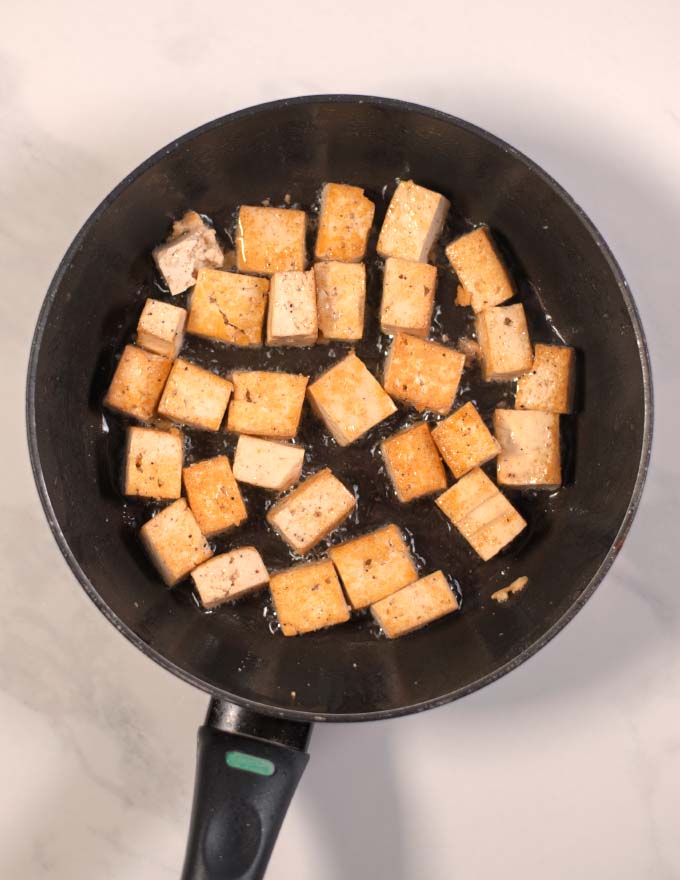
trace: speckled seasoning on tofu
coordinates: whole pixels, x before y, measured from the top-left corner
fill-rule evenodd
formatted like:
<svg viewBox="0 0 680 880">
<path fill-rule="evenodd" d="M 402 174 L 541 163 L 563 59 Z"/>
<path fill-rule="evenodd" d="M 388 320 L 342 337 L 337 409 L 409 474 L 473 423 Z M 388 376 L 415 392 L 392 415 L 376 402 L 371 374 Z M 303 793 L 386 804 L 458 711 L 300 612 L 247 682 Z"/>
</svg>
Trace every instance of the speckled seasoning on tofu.
<svg viewBox="0 0 680 880">
<path fill-rule="evenodd" d="M 237 226 L 236 245 L 236 261 L 239 272 L 270 275 L 276 272 L 301 271 L 305 270 L 305 242 L 306 216 L 304 211 L 292 209 L 256 206 L 242 206 L 239 211 Z"/>
<path fill-rule="evenodd" d="M 476 315 L 476 331 L 482 354 L 482 374 L 485 381 L 502 381 L 515 378 L 532 368 L 533 355 L 524 310 L 521 304 L 489 308 Z"/>
<path fill-rule="evenodd" d="M 233 386 L 230 381 L 183 359 L 177 358 L 174 363 L 158 406 L 158 414 L 175 422 L 216 432 L 221 426 Z"/>
<path fill-rule="evenodd" d="M 155 416 L 158 403 L 172 366 L 172 361 L 165 357 L 148 352 L 134 345 L 127 345 L 124 349 L 104 400 L 104 405 L 111 409 L 147 422 Z"/>
<path fill-rule="evenodd" d="M 349 620 L 350 612 L 333 564 L 326 560 L 296 566 L 272 575 L 270 579 L 270 590 L 283 636 L 296 636 L 345 622 Z"/>
<path fill-rule="evenodd" d="M 262 345 L 263 327 L 269 288 L 269 279 L 212 269 L 201 269 L 192 294 L 186 332 L 240 347 L 254 347 Z"/>
<path fill-rule="evenodd" d="M 443 414 L 449 413 L 456 396 L 466 356 L 459 352 L 440 344 L 399 332 L 394 337 L 385 361 L 383 384 L 385 389 L 392 397 L 409 404 L 419 411 L 431 410 Z"/>
<path fill-rule="evenodd" d="M 234 475 L 238 481 L 276 491 L 285 491 L 299 480 L 303 464 L 305 452 L 304 447 L 241 434 L 238 440 L 235 452 L 233 467 Z"/>
<path fill-rule="evenodd" d="M 181 495 L 181 483 L 183 456 L 183 443 L 181 433 L 175 429 L 166 431 L 130 426 L 127 432 L 123 491 L 125 495 L 161 499 L 178 499 Z"/>
<path fill-rule="evenodd" d="M 313 269 L 306 272 L 298 271 L 277 272 L 272 274 L 267 319 L 266 343 L 270 346 L 285 346 L 298 347 L 314 345 L 317 339 L 318 333 L 315 275 Z"/>
<path fill-rule="evenodd" d="M 185 577 L 195 568 L 213 555 L 212 551 L 185 499 L 181 497 L 143 525 L 140 531 L 141 540 L 167 586 L 173 586 Z"/>
<path fill-rule="evenodd" d="M 459 295 L 459 305 L 471 305 L 475 313 L 498 305 L 514 296 L 515 291 L 509 274 L 497 252 L 487 227 L 480 227 L 455 240 L 446 247 L 446 254 L 453 269 L 458 277 L 463 293 Z"/>
<path fill-rule="evenodd" d="M 209 227 L 195 211 L 188 211 L 181 220 L 175 222 L 172 233 L 168 240 L 154 249 L 153 258 L 172 295 L 176 295 L 182 293 L 194 284 L 198 270 L 205 267 L 219 267 L 223 263 L 224 255 L 216 239 L 215 231 Z"/>
<path fill-rule="evenodd" d="M 472 403 L 468 402 L 447 418 L 436 425 L 431 434 L 443 458 L 455 477 L 459 478 L 475 467 L 481 466 L 496 456 L 500 449 L 499 444 L 487 427 Z"/>
<path fill-rule="evenodd" d="M 497 480 L 499 484 L 515 488 L 555 489 L 562 483 L 561 468 L 559 414 L 526 410 L 495 409 L 494 418 L 494 430 L 501 448 L 497 461 Z"/>
<path fill-rule="evenodd" d="M 283 439 L 293 439 L 297 434 L 308 381 L 308 376 L 270 371 L 234 371 L 231 376 L 234 387 L 233 399 L 229 409 L 227 420 L 227 430 L 231 432 Z"/>
<path fill-rule="evenodd" d="M 387 472 L 400 502 L 405 503 L 444 490 L 447 485 L 446 475 L 442 461 L 427 424 L 423 422 L 419 422 L 385 439 L 381 444 L 380 448 Z"/>
<path fill-rule="evenodd" d="M 572 347 L 537 344 L 534 351 L 534 359 L 530 371 L 519 378 L 515 400 L 515 408 L 551 412 L 565 414 L 572 411 L 575 361 L 574 351 Z"/>
<path fill-rule="evenodd" d="M 204 534 L 208 536 L 212 536 L 233 528 L 244 522 L 248 516 L 246 508 L 227 456 L 222 455 L 201 461 L 183 469 L 183 480 L 190 507 Z"/>
<path fill-rule="evenodd" d="M 380 318 L 382 333 L 391 334 L 401 331 L 425 338 L 430 333 L 437 278 L 437 268 L 429 264 L 391 257 L 386 260 L 384 272 Z"/>
<path fill-rule="evenodd" d="M 202 605 L 207 609 L 211 609 L 249 594 L 266 585 L 269 581 L 269 574 L 259 553 L 255 547 L 244 546 L 216 556 L 194 569 L 191 575 Z"/>
<path fill-rule="evenodd" d="M 442 229 L 450 204 L 444 196 L 418 185 L 412 181 L 400 181 L 389 204 L 377 244 L 377 253 L 384 258 L 392 256 L 408 260 L 427 262 L 432 247 Z"/>
<path fill-rule="evenodd" d="M 187 314 L 186 310 L 177 306 L 150 298 L 145 303 L 137 326 L 136 339 L 136 345 L 151 352 L 170 358 L 174 358 L 178 355 L 184 340 L 184 333 Z"/>
<path fill-rule="evenodd" d="M 458 609 L 458 600 L 442 571 L 436 571 L 406 586 L 383 599 L 371 605 L 371 613 L 387 637 L 391 639 L 406 635 Z"/>
<path fill-rule="evenodd" d="M 346 263 L 334 261 L 315 263 L 314 269 L 316 286 L 318 321 L 320 341 L 334 340 L 349 341 L 358 341 L 363 337 L 366 291 L 366 271 L 363 263 Z"/>
<path fill-rule="evenodd" d="M 316 260 L 331 260 L 351 263 L 360 262 L 364 257 L 368 237 L 374 217 L 375 206 L 364 194 L 364 190 L 360 187 L 328 182 L 322 189 L 319 220 L 315 251 Z"/>
</svg>

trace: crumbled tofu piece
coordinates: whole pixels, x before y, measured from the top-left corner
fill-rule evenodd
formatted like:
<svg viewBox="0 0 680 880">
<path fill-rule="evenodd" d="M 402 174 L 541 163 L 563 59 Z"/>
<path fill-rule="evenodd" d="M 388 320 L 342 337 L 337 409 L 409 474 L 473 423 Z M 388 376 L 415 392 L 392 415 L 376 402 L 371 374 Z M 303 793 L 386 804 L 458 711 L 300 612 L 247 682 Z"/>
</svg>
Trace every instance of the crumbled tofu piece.
<svg viewBox="0 0 680 880">
<path fill-rule="evenodd" d="M 518 379 L 515 407 L 519 409 L 535 410 L 566 414 L 572 410 L 574 361 L 574 349 L 569 347 L 536 344 L 531 371 Z"/>
<path fill-rule="evenodd" d="M 500 450 L 500 445 L 488 429 L 472 403 L 467 403 L 435 427 L 432 436 L 443 458 L 455 477 L 459 478 L 475 467 L 481 466 L 496 456 Z"/>
<path fill-rule="evenodd" d="M 391 639 L 408 634 L 458 609 L 458 600 L 442 571 L 436 571 L 406 586 L 371 606 L 372 615 L 387 637 Z"/>
<path fill-rule="evenodd" d="M 242 206 L 239 211 L 236 242 L 237 269 L 241 272 L 271 275 L 276 272 L 301 271 L 305 270 L 305 240 L 306 218 L 304 211 L 269 207 Z"/>
<path fill-rule="evenodd" d="M 178 430 L 163 431 L 150 428 L 130 427 L 127 433 L 124 480 L 124 495 L 163 499 L 178 499 L 181 495 L 181 484 L 183 453 L 182 436 Z"/>
<path fill-rule="evenodd" d="M 153 257 L 172 295 L 176 295 L 182 293 L 194 284 L 198 270 L 205 267 L 217 268 L 223 264 L 224 256 L 222 250 L 217 242 L 215 231 L 206 225 L 196 212 L 190 211 L 179 221 L 174 224 L 172 234 L 168 240 L 154 249 Z"/>
<path fill-rule="evenodd" d="M 501 448 L 497 462 L 497 480 L 499 484 L 516 488 L 555 488 L 561 485 L 561 470 L 559 414 L 524 410 L 496 409 L 494 415 L 494 431 Z"/>
<path fill-rule="evenodd" d="M 515 594 L 521 592 L 526 586 L 528 582 L 528 577 L 522 575 L 506 587 L 498 590 L 491 594 L 491 598 L 501 604 L 506 602 L 511 594 Z"/>
<path fill-rule="evenodd" d="M 104 400 L 104 404 L 111 409 L 144 421 L 149 421 L 153 418 L 165 384 L 172 366 L 170 359 L 151 353 L 132 345 L 127 345 L 123 352 Z"/>
<path fill-rule="evenodd" d="M 185 325 L 187 314 L 185 309 L 155 299 L 149 298 L 145 303 L 137 326 L 136 345 L 148 351 L 170 358 L 174 358 L 178 355 L 183 343 Z"/>
<path fill-rule="evenodd" d="M 380 447 L 387 471 L 399 501 L 405 503 L 446 489 L 447 483 L 445 471 L 440 457 L 427 424 L 420 422 L 384 440 Z"/>
<path fill-rule="evenodd" d="M 258 438 L 243 434 L 239 438 L 236 448 L 233 467 L 234 475 L 238 481 L 272 490 L 283 491 L 295 484 L 300 478 L 305 452 L 304 447 Z"/>
<path fill-rule="evenodd" d="M 179 498 L 143 525 L 140 531 L 140 536 L 144 546 L 167 586 L 174 586 L 200 564 L 210 558 L 213 553 L 185 499 Z"/>
<path fill-rule="evenodd" d="M 232 382 L 224 378 L 182 359 L 177 358 L 174 363 L 158 406 L 158 414 L 175 422 L 207 430 L 216 431 L 220 428 L 233 388 Z"/>
<path fill-rule="evenodd" d="M 315 275 L 313 269 L 306 272 L 297 271 L 278 272 L 272 275 L 267 322 L 267 345 L 289 346 L 293 347 L 314 345 L 318 335 Z"/>
<path fill-rule="evenodd" d="M 191 575 L 202 604 L 204 608 L 210 609 L 248 594 L 266 585 L 269 581 L 269 574 L 257 549 L 251 546 L 245 546 L 214 557 L 196 568 Z"/>
<path fill-rule="evenodd" d="M 420 186 L 411 181 L 401 181 L 398 185 L 388 207 L 377 245 L 377 253 L 384 258 L 392 256 L 408 260 L 427 262 L 431 248 L 441 231 L 450 203 L 444 196 Z"/>
<path fill-rule="evenodd" d="M 325 560 L 296 566 L 272 575 L 270 581 L 270 589 L 281 630 L 284 636 L 300 635 L 347 621 L 350 615 L 334 566 L 330 561 Z"/>
<path fill-rule="evenodd" d="M 469 292 L 463 286 L 459 284 L 457 287 L 456 297 L 455 300 L 455 304 L 462 307 L 466 307 L 471 305 L 471 296 Z"/>
<path fill-rule="evenodd" d="M 308 394 L 313 410 L 322 420 L 339 445 L 345 446 L 353 442 L 396 411 L 396 406 L 361 360 L 352 352 L 309 386 Z"/>
<path fill-rule="evenodd" d="M 232 432 L 284 439 L 292 439 L 296 436 L 303 406 L 308 377 L 303 375 L 264 371 L 238 371 L 231 374 L 234 385 L 234 397 L 228 412 L 227 429 Z"/>
<path fill-rule="evenodd" d="M 452 406 L 457 392 L 466 357 L 459 352 L 439 344 L 399 332 L 394 338 L 386 359 L 383 384 L 388 394 L 397 399 L 410 404 L 419 411 L 430 410 L 443 414 L 448 413 Z"/>
<path fill-rule="evenodd" d="M 457 348 L 465 357 L 465 366 L 468 367 L 472 366 L 481 360 L 481 349 L 477 341 L 469 337 L 459 337 Z"/>
<path fill-rule="evenodd" d="M 194 464 L 183 469 L 183 479 L 189 505 L 204 534 L 210 536 L 218 534 L 239 525 L 247 519 L 247 512 L 228 458 L 224 454 Z"/>
<path fill-rule="evenodd" d="M 511 279 L 496 250 L 487 227 L 479 227 L 450 243 L 446 249 L 446 255 L 464 290 L 463 300 L 467 297 L 475 313 L 487 308 L 499 305 L 514 296 L 514 290 Z"/>
<path fill-rule="evenodd" d="M 513 540 L 526 526 L 526 522 L 513 506 L 481 469 L 476 467 L 436 499 L 436 503 L 453 524 L 483 560 L 487 561 Z"/>
<path fill-rule="evenodd" d="M 399 528 L 390 524 L 371 533 L 339 545 L 330 548 L 329 555 L 339 574 L 346 593 L 353 608 L 360 609 L 365 608 L 417 579 L 418 573 L 412 556 Z"/>
<path fill-rule="evenodd" d="M 363 337 L 366 290 L 366 271 L 363 263 L 347 263 L 331 261 L 314 264 L 314 269 L 316 286 L 319 333 L 322 340 L 358 341 Z"/>
<path fill-rule="evenodd" d="M 384 273 L 380 320 L 382 333 L 391 334 L 401 331 L 425 338 L 429 335 L 434 301 L 437 276 L 437 268 L 429 264 L 391 257 L 386 260 Z"/>
<path fill-rule="evenodd" d="M 266 518 L 281 537 L 296 553 L 303 554 L 310 550 L 345 520 L 354 509 L 356 502 L 353 494 L 326 468 L 307 478 L 287 495 L 270 508 Z"/>
<path fill-rule="evenodd" d="M 319 223 L 315 251 L 316 260 L 333 260 L 351 263 L 363 260 L 376 206 L 364 194 L 364 190 L 360 187 L 327 182 L 322 189 Z"/>
<path fill-rule="evenodd" d="M 258 346 L 262 345 L 262 333 L 270 281 L 266 279 L 213 269 L 203 269 L 199 272 L 192 296 L 186 332 L 241 347 Z"/>
<path fill-rule="evenodd" d="M 488 381 L 501 381 L 514 378 L 530 369 L 532 364 L 533 358 L 524 310 L 521 303 L 509 306 L 489 308 L 476 315 L 476 331 L 482 354 L 482 368 L 483 378 Z"/>
</svg>

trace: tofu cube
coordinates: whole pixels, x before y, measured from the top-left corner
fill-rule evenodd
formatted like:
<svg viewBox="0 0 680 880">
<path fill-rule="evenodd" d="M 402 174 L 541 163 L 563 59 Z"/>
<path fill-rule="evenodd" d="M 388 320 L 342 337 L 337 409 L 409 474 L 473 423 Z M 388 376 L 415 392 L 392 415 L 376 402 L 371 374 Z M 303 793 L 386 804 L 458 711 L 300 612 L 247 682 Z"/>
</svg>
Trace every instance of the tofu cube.
<svg viewBox="0 0 680 880">
<path fill-rule="evenodd" d="M 270 590 L 283 636 L 293 636 L 300 635 L 347 621 L 350 615 L 333 563 L 326 560 L 296 566 L 272 575 L 270 581 Z"/>
<path fill-rule="evenodd" d="M 464 476 L 444 493 L 436 499 L 436 503 L 442 511 L 485 562 L 493 557 L 516 537 L 526 526 L 526 522 L 513 506 L 481 469 L 475 468 Z"/>
<path fill-rule="evenodd" d="M 361 360 L 352 352 L 309 386 L 308 394 L 313 410 L 322 420 L 340 447 L 349 445 L 397 410 L 396 406 Z"/>
<path fill-rule="evenodd" d="M 202 604 L 204 608 L 210 609 L 248 594 L 266 585 L 269 581 L 269 574 L 257 549 L 251 546 L 244 546 L 223 554 L 216 556 L 194 569 L 191 575 Z"/>
<path fill-rule="evenodd" d="M 158 406 L 159 415 L 179 423 L 202 429 L 216 431 L 220 428 L 233 387 L 230 381 L 209 371 L 203 369 L 187 361 L 178 358 L 174 363 Z"/>
<path fill-rule="evenodd" d="M 561 470 L 559 414 L 524 410 L 495 409 L 494 418 L 494 430 L 501 447 L 497 462 L 497 480 L 499 484 L 516 488 L 543 488 L 552 489 L 561 485 Z"/>
<path fill-rule="evenodd" d="M 195 283 L 198 270 L 205 267 L 219 267 L 223 264 L 224 254 L 217 241 L 215 231 L 206 225 L 196 212 L 190 211 L 179 221 L 174 224 L 172 234 L 166 242 L 153 250 L 153 258 L 172 295 L 177 295 L 185 291 Z"/>
<path fill-rule="evenodd" d="M 384 371 L 384 389 L 393 397 L 409 404 L 419 411 L 430 410 L 443 414 L 448 413 L 453 405 L 465 362 L 464 354 L 440 344 L 402 333 L 396 333 L 386 359 Z"/>
<path fill-rule="evenodd" d="M 208 536 L 213 536 L 239 525 L 247 519 L 247 512 L 228 458 L 224 454 L 194 464 L 183 469 L 183 479 L 189 505 L 203 533 Z"/>
<path fill-rule="evenodd" d="M 178 355 L 183 343 L 185 325 L 187 314 L 185 309 L 149 297 L 145 303 L 137 326 L 136 345 L 148 351 L 170 358 L 174 358 Z"/>
<path fill-rule="evenodd" d="M 363 263 L 346 263 L 332 261 L 317 263 L 314 267 L 317 301 L 318 324 L 321 340 L 359 341 L 363 335 L 366 292 L 366 271 Z"/>
<path fill-rule="evenodd" d="M 130 427 L 127 434 L 124 480 L 124 495 L 161 499 L 178 499 L 181 495 L 183 452 L 182 436 L 178 430 L 163 431 L 150 428 Z"/>
<path fill-rule="evenodd" d="M 464 303 L 472 306 L 475 313 L 498 305 L 514 296 L 514 288 L 510 277 L 496 250 L 489 231 L 488 227 L 480 227 L 455 240 L 446 247 L 446 255 L 464 290 L 463 297 L 459 295 L 458 300 L 462 299 Z"/>
<path fill-rule="evenodd" d="M 566 414 L 572 411 L 574 369 L 574 349 L 569 347 L 538 344 L 535 347 L 533 364 L 530 371 L 519 378 L 514 406 L 518 409 L 534 410 Z"/>
<path fill-rule="evenodd" d="M 303 447 L 254 437 L 243 434 L 239 437 L 236 448 L 233 467 L 234 475 L 238 481 L 270 490 L 285 491 L 299 480 L 303 464 L 305 451 Z"/>
<path fill-rule="evenodd" d="M 399 528 L 394 525 L 388 525 L 372 533 L 330 548 L 329 555 L 339 574 L 346 593 L 353 608 L 362 609 L 416 580 L 418 576 L 413 558 Z"/>
<path fill-rule="evenodd" d="M 167 507 L 142 526 L 140 536 L 144 546 L 167 586 L 172 586 L 179 582 L 200 564 L 210 558 L 213 553 L 185 499 L 181 498 Z"/>
<path fill-rule="evenodd" d="M 387 438 L 381 445 L 381 453 L 390 479 L 400 502 L 405 503 L 446 489 L 447 481 L 443 464 L 427 423 L 420 422 Z"/>
<path fill-rule="evenodd" d="M 386 260 L 384 273 L 380 321 L 382 333 L 393 334 L 402 331 L 424 338 L 429 335 L 436 288 L 437 268 L 429 264 L 391 257 Z"/>
<path fill-rule="evenodd" d="M 364 256 L 376 206 L 364 194 L 364 190 L 360 187 L 327 182 L 322 189 L 319 223 L 315 251 L 316 260 L 333 260 L 351 263 L 360 262 Z"/>
<path fill-rule="evenodd" d="M 287 495 L 272 506 L 266 516 L 267 520 L 285 542 L 298 554 L 305 554 L 342 523 L 354 509 L 356 502 L 353 494 L 326 468 L 307 478 Z"/>
<path fill-rule="evenodd" d="M 236 255 L 238 272 L 272 275 L 277 272 L 300 271 L 305 270 L 305 244 L 306 214 L 300 210 L 255 206 L 242 206 L 239 211 L 236 241 Z"/>
<path fill-rule="evenodd" d="M 198 272 L 197 280 L 192 294 L 187 329 L 189 333 L 241 347 L 262 346 L 263 326 L 269 288 L 268 279 L 211 269 L 203 269 Z"/>
<path fill-rule="evenodd" d="M 123 352 L 104 400 L 104 404 L 111 409 L 144 421 L 150 421 L 154 416 L 172 365 L 171 359 L 154 354 L 132 345 L 127 345 Z"/>
<path fill-rule="evenodd" d="M 315 282 L 313 269 L 306 272 L 297 271 L 278 272 L 272 275 L 267 322 L 267 345 L 298 347 L 314 345 L 317 339 L 318 331 Z"/>
<path fill-rule="evenodd" d="M 432 436 L 444 460 L 456 478 L 460 478 L 469 471 L 486 463 L 496 456 L 500 450 L 500 445 L 488 429 L 472 403 L 467 403 L 435 427 Z"/>
<path fill-rule="evenodd" d="M 392 256 L 408 260 L 427 262 L 432 246 L 441 232 L 450 203 L 444 196 L 418 185 L 412 181 L 400 181 L 390 202 L 377 244 L 377 253 L 384 258 Z"/>
<path fill-rule="evenodd" d="M 406 586 L 371 606 L 372 615 L 387 637 L 393 639 L 410 633 L 458 609 L 458 600 L 442 571 L 436 571 Z"/>
<path fill-rule="evenodd" d="M 308 377 L 302 375 L 264 371 L 237 371 L 232 374 L 234 389 L 234 397 L 228 412 L 227 429 L 232 432 L 284 439 L 292 439 L 296 436 L 303 406 Z"/>
<path fill-rule="evenodd" d="M 532 368 L 533 357 L 524 310 L 521 303 L 509 306 L 489 308 L 476 315 L 476 331 L 482 354 L 482 374 L 485 381 L 502 381 L 514 378 Z"/>
</svg>

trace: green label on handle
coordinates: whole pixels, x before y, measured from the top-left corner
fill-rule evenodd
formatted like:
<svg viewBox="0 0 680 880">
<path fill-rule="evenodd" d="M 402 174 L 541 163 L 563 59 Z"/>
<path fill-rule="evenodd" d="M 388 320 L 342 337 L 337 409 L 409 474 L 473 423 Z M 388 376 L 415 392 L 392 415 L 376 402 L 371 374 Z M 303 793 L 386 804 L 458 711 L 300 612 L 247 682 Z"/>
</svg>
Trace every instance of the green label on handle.
<svg viewBox="0 0 680 880">
<path fill-rule="evenodd" d="M 275 765 L 269 760 L 238 751 L 230 751 L 226 753 L 226 763 L 230 767 L 263 776 L 272 776 L 275 771 Z"/>
</svg>

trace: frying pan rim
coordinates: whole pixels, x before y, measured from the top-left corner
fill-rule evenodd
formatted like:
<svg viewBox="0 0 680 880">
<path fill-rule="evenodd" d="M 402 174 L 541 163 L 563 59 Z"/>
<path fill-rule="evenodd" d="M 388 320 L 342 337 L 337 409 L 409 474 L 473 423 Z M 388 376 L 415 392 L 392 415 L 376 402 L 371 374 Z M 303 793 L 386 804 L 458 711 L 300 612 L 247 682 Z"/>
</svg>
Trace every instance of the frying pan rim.
<svg viewBox="0 0 680 880">
<path fill-rule="evenodd" d="M 629 531 L 639 504 L 650 462 L 653 418 L 653 396 L 649 352 L 636 305 L 619 264 L 600 233 L 582 208 L 555 179 L 519 150 L 482 128 L 445 112 L 414 103 L 392 98 L 349 94 L 319 94 L 280 99 L 256 105 L 227 114 L 195 128 L 161 148 L 130 172 L 102 201 L 87 218 L 64 255 L 53 277 L 40 310 L 30 349 L 26 390 L 26 415 L 31 467 L 46 518 L 61 552 L 74 575 L 96 607 L 132 644 L 167 671 L 215 698 L 226 700 L 266 715 L 303 722 L 326 721 L 337 722 L 372 721 L 404 716 L 444 705 L 490 684 L 512 671 L 539 651 L 569 623 L 593 594 L 611 567 Z M 391 709 L 352 713 L 318 713 L 270 706 L 220 689 L 182 669 L 146 643 L 111 610 L 80 566 L 65 537 L 53 509 L 43 474 L 38 446 L 35 399 L 37 368 L 43 334 L 64 276 L 90 229 L 122 192 L 162 158 L 174 152 L 199 136 L 230 121 L 291 106 L 316 103 L 369 104 L 424 115 L 453 125 L 481 137 L 520 161 L 546 184 L 578 216 L 612 272 L 631 320 L 639 354 L 643 383 L 644 420 L 640 461 L 632 494 L 620 528 L 607 554 L 588 584 L 579 596 L 550 629 L 501 667 L 469 684 L 436 698 Z"/>
</svg>

